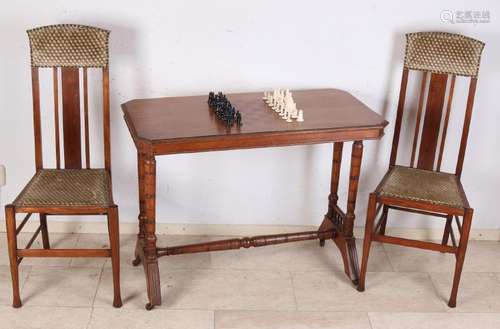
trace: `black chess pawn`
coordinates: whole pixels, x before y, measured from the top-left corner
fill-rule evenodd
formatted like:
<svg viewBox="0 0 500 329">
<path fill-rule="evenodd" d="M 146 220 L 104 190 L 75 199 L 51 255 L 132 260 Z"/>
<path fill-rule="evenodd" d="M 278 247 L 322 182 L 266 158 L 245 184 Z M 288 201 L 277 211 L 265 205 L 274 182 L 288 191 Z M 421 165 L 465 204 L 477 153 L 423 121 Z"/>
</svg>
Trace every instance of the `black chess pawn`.
<svg viewBox="0 0 500 329">
<path fill-rule="evenodd" d="M 237 126 L 241 126 L 242 124 L 242 117 L 239 111 L 237 111 L 236 114 L 236 122 Z"/>
</svg>

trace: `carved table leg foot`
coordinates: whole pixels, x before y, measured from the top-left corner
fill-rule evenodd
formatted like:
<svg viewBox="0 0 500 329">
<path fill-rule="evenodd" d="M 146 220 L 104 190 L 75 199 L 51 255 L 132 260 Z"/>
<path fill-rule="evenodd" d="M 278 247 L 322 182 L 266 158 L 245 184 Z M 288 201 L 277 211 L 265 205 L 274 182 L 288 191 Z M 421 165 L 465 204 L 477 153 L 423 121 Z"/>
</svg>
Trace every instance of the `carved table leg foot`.
<svg viewBox="0 0 500 329">
<path fill-rule="evenodd" d="M 353 236 L 352 238 L 348 238 L 346 239 L 349 258 L 349 276 L 354 285 L 358 285 L 359 281 L 359 266 L 357 253 L 355 239 Z"/>
<path fill-rule="evenodd" d="M 149 302 L 146 305 L 146 309 L 150 310 L 157 305 L 161 305 L 161 290 L 160 283 L 159 270 L 157 260 L 153 261 L 147 260 L 145 266 L 146 277 L 147 285 L 147 289 Z"/>
</svg>

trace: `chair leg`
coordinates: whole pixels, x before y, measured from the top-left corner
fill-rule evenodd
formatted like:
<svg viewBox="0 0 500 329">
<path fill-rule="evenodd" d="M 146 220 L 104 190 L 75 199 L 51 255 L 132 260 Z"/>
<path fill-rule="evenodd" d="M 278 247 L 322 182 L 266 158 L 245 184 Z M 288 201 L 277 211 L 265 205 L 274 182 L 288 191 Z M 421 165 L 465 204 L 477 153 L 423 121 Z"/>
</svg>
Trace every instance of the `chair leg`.
<svg viewBox="0 0 500 329">
<path fill-rule="evenodd" d="M 389 210 L 387 206 L 383 206 L 381 223 L 379 231 L 380 236 L 381 235 L 385 235 L 387 222 L 388 213 L 388 209 Z"/>
<path fill-rule="evenodd" d="M 466 209 L 463 219 L 462 230 L 456 256 L 456 264 L 451 294 L 448 306 L 452 308 L 456 307 L 456 302 L 458 289 L 464 262 L 471 226 L 473 211 L 472 209 Z"/>
<path fill-rule="evenodd" d="M 14 207 L 9 205 L 5 207 L 6 219 L 6 227 L 8 242 L 8 247 L 10 263 L 11 277 L 12 281 L 13 297 L 13 307 L 18 308 L 22 306 L 19 289 L 19 276 L 17 250 L 17 240 L 16 229 L 15 212 Z"/>
<path fill-rule="evenodd" d="M 365 281 L 368 261 L 371 244 L 372 237 L 376 212 L 376 195 L 373 193 L 371 193 L 369 199 L 366 222 L 365 227 L 365 234 L 363 246 L 363 251 L 361 268 L 359 281 L 358 285 L 357 290 L 361 292 L 365 290 Z"/>
<path fill-rule="evenodd" d="M 118 209 L 115 205 L 109 209 L 108 218 L 108 227 L 110 243 L 113 278 L 114 295 L 113 306 L 117 308 L 121 307 L 122 303 L 120 285 L 120 261 L 119 228 Z"/>
<path fill-rule="evenodd" d="M 448 243 L 449 237 L 450 235 L 452 222 L 453 216 L 449 215 L 447 218 L 446 222 L 442 239 L 442 245 L 447 245 Z"/>
<path fill-rule="evenodd" d="M 40 218 L 40 224 L 41 228 L 42 240 L 43 248 L 46 249 L 50 249 L 50 245 L 48 232 L 47 221 L 47 215 L 42 213 L 39 214 Z"/>
</svg>

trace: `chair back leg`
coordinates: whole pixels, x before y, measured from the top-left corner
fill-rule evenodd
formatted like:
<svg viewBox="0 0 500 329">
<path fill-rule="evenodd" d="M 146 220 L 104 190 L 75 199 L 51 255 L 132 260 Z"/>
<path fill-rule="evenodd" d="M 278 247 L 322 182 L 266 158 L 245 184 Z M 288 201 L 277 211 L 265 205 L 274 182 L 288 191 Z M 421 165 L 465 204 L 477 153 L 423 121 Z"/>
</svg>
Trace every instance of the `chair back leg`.
<svg viewBox="0 0 500 329">
<path fill-rule="evenodd" d="M 119 246 L 120 248 L 119 239 L 119 226 L 118 209 L 116 206 L 112 206 L 109 210 L 108 215 L 108 228 L 110 243 L 113 280 L 114 293 L 113 306 L 117 308 L 121 307 L 122 303 L 120 287 L 120 261 Z"/>
<path fill-rule="evenodd" d="M 17 245 L 16 223 L 15 218 L 15 211 L 13 206 L 9 205 L 5 207 L 6 219 L 6 228 L 7 234 L 10 265 L 12 283 L 13 297 L 13 307 L 18 308 L 22 306 L 20 297 L 19 284 L 19 272 L 18 268 Z"/>
<path fill-rule="evenodd" d="M 453 281 L 451 294 L 448 305 L 453 308 L 456 307 L 456 302 L 458 289 L 464 262 L 467 247 L 468 243 L 472 220 L 473 210 L 471 209 L 466 209 L 463 221 L 458 248 L 456 256 L 456 263 L 454 276 Z"/>
<path fill-rule="evenodd" d="M 376 194 L 372 193 L 369 198 L 365 228 L 365 233 L 363 247 L 362 263 L 361 266 L 360 277 L 357 289 L 360 291 L 365 291 L 365 281 L 367 269 L 369 254 L 371 246 L 372 237 L 374 226 L 375 219 L 376 215 Z"/>
<path fill-rule="evenodd" d="M 442 240 L 442 245 L 447 245 L 448 243 L 449 238 L 451 230 L 453 216 L 449 215 L 447 218 L 443 235 Z"/>
<path fill-rule="evenodd" d="M 42 242 L 44 250 L 45 249 L 50 249 L 50 245 L 48 232 L 47 219 L 47 215 L 42 213 L 40 213 L 40 225 L 42 237 Z"/>
<path fill-rule="evenodd" d="M 381 235 L 385 235 L 387 222 L 388 213 L 388 209 L 389 210 L 387 206 L 383 206 L 381 221 L 380 225 L 379 234 Z"/>
</svg>

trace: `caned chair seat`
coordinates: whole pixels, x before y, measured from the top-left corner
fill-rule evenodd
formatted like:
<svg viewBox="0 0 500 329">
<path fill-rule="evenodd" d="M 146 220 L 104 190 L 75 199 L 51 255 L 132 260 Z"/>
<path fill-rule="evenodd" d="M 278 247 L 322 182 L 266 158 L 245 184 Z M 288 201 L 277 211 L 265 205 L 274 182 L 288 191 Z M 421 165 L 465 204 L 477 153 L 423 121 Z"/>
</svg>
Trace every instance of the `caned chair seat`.
<svg viewBox="0 0 500 329">
<path fill-rule="evenodd" d="M 383 182 L 378 191 L 379 196 L 396 198 L 431 203 L 431 204 L 442 205 L 457 208 L 462 208 L 467 207 L 467 201 L 463 198 L 461 184 L 456 175 L 447 173 L 419 169 L 401 166 L 394 166 L 387 174 L 386 178 Z"/>
<path fill-rule="evenodd" d="M 14 202 L 14 206 L 19 207 L 67 207 L 98 206 L 107 207 L 112 205 L 110 182 L 110 178 L 108 172 L 104 169 L 43 169 L 38 171 Z"/>
</svg>

